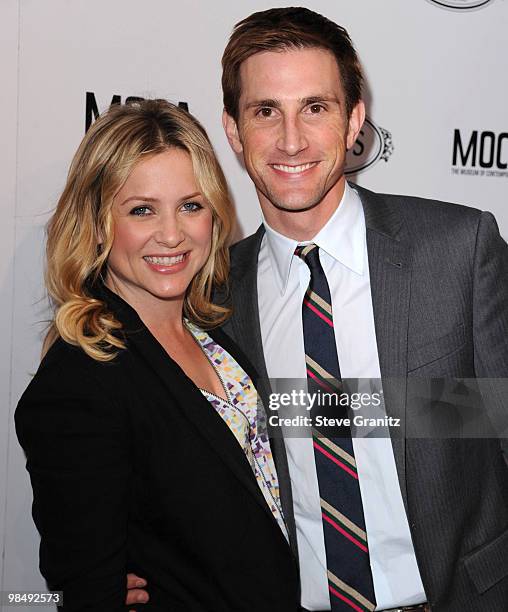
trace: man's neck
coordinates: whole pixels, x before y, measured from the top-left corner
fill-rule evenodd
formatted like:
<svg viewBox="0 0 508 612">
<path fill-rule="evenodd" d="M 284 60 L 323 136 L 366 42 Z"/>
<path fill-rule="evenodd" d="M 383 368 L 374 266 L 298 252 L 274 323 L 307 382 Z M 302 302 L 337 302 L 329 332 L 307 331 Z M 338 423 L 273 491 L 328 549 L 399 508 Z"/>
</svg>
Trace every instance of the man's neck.
<svg viewBox="0 0 508 612">
<path fill-rule="evenodd" d="M 341 185 L 336 186 L 339 188 L 330 190 L 323 199 L 316 205 L 309 209 L 301 211 L 295 211 L 283 210 L 275 207 L 270 203 L 261 204 L 265 220 L 271 229 L 286 237 L 299 242 L 309 241 L 313 239 L 328 222 L 337 209 L 341 202 L 344 194 L 345 186 L 345 180 L 343 180 Z"/>
</svg>

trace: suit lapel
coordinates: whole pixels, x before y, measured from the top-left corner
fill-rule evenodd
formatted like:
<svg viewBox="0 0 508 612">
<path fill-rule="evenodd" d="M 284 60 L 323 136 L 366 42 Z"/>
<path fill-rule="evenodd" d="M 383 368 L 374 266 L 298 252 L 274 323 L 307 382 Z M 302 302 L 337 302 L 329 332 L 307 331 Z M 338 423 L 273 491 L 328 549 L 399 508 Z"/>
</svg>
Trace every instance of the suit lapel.
<svg viewBox="0 0 508 612">
<path fill-rule="evenodd" d="M 258 307 L 257 288 L 257 264 L 259 251 L 264 233 L 264 229 L 261 225 L 255 234 L 245 240 L 233 250 L 231 277 L 233 311 L 234 315 L 231 321 L 235 340 L 251 361 L 260 378 L 264 380 L 263 387 L 264 392 L 269 392 L 266 383 L 268 376 L 264 357 Z"/>
<path fill-rule="evenodd" d="M 410 247 L 405 240 L 405 229 L 399 212 L 393 204 L 382 196 L 355 186 L 360 196 L 364 208 L 367 230 L 367 243 L 371 289 L 378 352 L 387 414 L 401 420 L 401 424 L 406 424 L 407 337 L 408 333 L 411 275 Z M 393 448 L 403 500 L 407 510 L 406 465 L 404 428 L 393 428 L 391 431 Z"/>
<path fill-rule="evenodd" d="M 264 233 L 264 227 L 260 226 L 256 232 L 233 247 L 231 260 L 232 264 L 230 279 L 233 316 L 224 327 L 225 332 L 230 334 L 250 360 L 258 375 L 254 382 L 263 402 L 264 406 L 268 406 L 268 398 L 271 391 L 263 350 L 258 304 L 257 287 L 257 266 L 259 252 Z M 281 431 L 267 423 L 270 437 L 270 444 L 277 471 L 279 482 L 280 497 L 292 549 L 296 558 L 298 558 L 293 504 L 287 455 Z"/>
<path fill-rule="evenodd" d="M 126 336 L 129 350 L 136 354 L 158 377 L 168 396 L 174 398 L 174 405 L 181 413 L 199 432 L 203 438 L 203 444 L 209 444 L 240 481 L 252 494 L 257 502 L 275 520 L 260 490 L 244 452 L 224 421 L 185 373 L 170 357 L 149 331 L 139 318 L 136 312 L 118 296 L 106 288 L 102 288 L 100 292 L 122 325 L 122 329 Z"/>
</svg>

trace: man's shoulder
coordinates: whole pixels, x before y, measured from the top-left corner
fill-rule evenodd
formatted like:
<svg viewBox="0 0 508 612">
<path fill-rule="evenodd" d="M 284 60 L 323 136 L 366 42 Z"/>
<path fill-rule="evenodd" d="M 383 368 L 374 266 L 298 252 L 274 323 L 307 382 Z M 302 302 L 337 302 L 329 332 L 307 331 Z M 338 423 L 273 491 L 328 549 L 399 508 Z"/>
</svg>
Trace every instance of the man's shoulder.
<svg viewBox="0 0 508 612">
<path fill-rule="evenodd" d="M 385 205 L 395 209 L 404 217 L 412 217 L 417 214 L 420 217 L 430 217 L 434 218 L 445 217 L 452 219 L 459 217 L 469 220 L 478 219 L 482 211 L 473 207 L 442 200 L 438 200 L 411 195 L 388 193 L 379 193 L 354 185 L 354 188 L 357 190 L 364 205 L 375 206 Z"/>
<path fill-rule="evenodd" d="M 470 206 L 439 200 L 401 194 L 377 193 L 354 185 L 360 196 L 366 217 L 367 227 L 381 226 L 388 218 L 392 224 L 398 223 L 411 235 L 423 235 L 430 234 L 436 237 L 441 234 L 445 236 L 450 233 L 476 233 L 482 214 L 481 210 Z"/>
<path fill-rule="evenodd" d="M 231 273 L 234 274 L 237 272 L 241 273 L 242 270 L 256 264 L 259 251 L 264 233 L 264 228 L 262 224 L 255 233 L 244 238 L 231 246 L 230 250 L 231 266 Z"/>
</svg>

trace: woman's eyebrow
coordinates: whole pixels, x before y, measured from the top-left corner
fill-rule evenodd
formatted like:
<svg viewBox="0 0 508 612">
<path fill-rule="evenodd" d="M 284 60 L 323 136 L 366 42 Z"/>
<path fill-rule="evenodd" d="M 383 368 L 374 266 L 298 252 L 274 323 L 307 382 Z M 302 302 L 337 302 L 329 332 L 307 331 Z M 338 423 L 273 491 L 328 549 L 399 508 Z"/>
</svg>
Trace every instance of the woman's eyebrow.
<svg viewBox="0 0 508 612">
<path fill-rule="evenodd" d="M 138 201 L 151 202 L 155 202 L 159 200 L 156 198 L 151 197 L 147 196 L 138 196 L 134 195 L 127 198 L 119 205 L 122 206 L 130 201 L 134 200 Z"/>
</svg>

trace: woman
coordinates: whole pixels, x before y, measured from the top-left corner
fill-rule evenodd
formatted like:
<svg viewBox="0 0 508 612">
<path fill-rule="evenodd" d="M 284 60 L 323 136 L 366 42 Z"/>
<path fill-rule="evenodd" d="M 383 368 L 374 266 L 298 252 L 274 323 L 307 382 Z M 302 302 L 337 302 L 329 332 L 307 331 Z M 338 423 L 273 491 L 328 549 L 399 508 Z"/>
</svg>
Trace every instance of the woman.
<svg viewBox="0 0 508 612">
<path fill-rule="evenodd" d="M 296 610 L 297 573 L 287 542 L 278 494 L 278 483 L 263 419 L 257 418 L 257 398 L 249 365 L 217 326 L 228 317 L 228 310 L 211 302 L 212 284 L 225 282 L 227 274 L 227 243 L 232 215 L 224 178 L 203 128 L 186 112 L 164 101 L 147 101 L 134 105 L 113 107 L 92 126 L 75 154 L 64 191 L 48 229 L 46 284 L 56 310 L 46 343 L 47 353 L 16 410 L 17 434 L 26 454 L 34 495 L 33 517 L 41 535 L 40 566 L 51 590 L 63 590 L 64 610 L 125 610 L 126 572 L 134 572 L 147 579 L 151 596 L 145 610 L 247 611 Z"/>
</svg>

